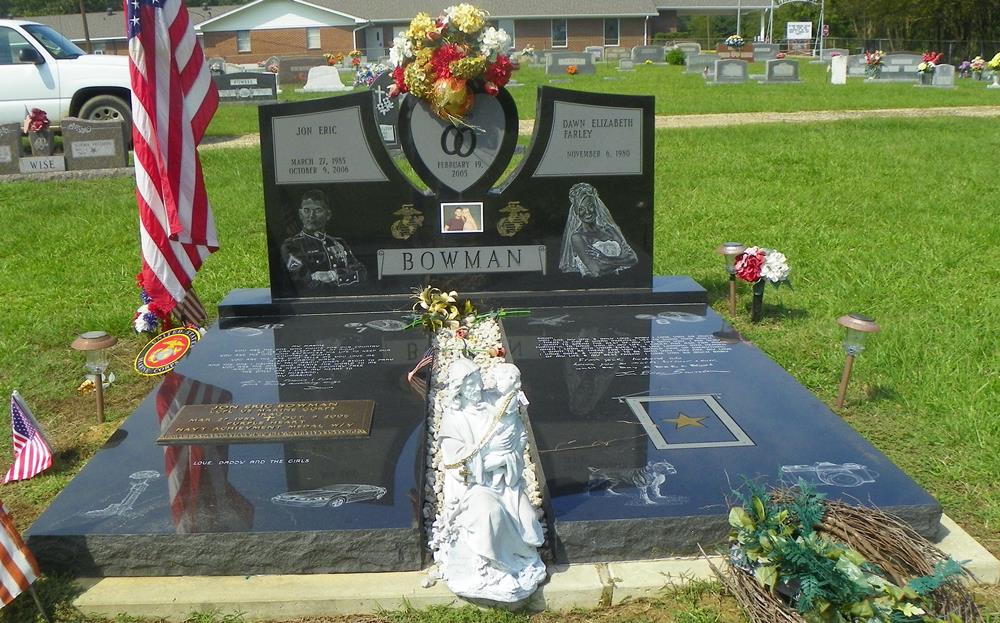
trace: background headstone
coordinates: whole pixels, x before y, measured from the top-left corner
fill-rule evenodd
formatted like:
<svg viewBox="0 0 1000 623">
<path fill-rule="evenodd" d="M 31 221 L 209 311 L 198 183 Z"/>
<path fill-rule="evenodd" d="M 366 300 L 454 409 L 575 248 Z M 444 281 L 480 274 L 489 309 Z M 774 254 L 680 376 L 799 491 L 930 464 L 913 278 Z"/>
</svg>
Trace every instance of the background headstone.
<svg viewBox="0 0 1000 623">
<path fill-rule="evenodd" d="M 583 50 L 591 55 L 594 63 L 603 60 L 604 56 L 604 48 L 601 46 L 588 46 Z"/>
<path fill-rule="evenodd" d="M 624 58 L 619 59 L 619 71 L 634 71 L 635 62 L 630 59 Z"/>
<path fill-rule="evenodd" d="M 740 59 L 722 59 L 715 62 L 715 71 L 714 80 L 718 83 L 740 83 L 745 82 L 748 78 L 748 63 Z"/>
<path fill-rule="evenodd" d="M 684 73 L 695 74 L 702 74 L 706 67 L 714 70 L 714 64 L 718 57 L 713 54 L 696 54 L 687 56 L 685 60 L 685 68 Z"/>
<path fill-rule="evenodd" d="M 325 65 L 310 68 L 308 72 L 308 78 L 306 84 L 297 91 L 304 92 L 339 92 L 352 90 L 352 88 L 343 84 L 339 70 L 335 67 Z"/>
<path fill-rule="evenodd" d="M 128 153 L 123 124 L 119 121 L 95 121 L 72 118 L 66 118 L 62 124 L 63 145 L 66 165 L 69 170 L 97 169 L 124 167 L 128 165 Z"/>
<path fill-rule="evenodd" d="M 657 63 L 661 63 L 665 62 L 665 47 L 656 45 L 645 45 L 643 46 L 636 46 L 632 48 L 631 55 L 631 59 L 636 63 L 643 63 L 647 60 Z"/>
<path fill-rule="evenodd" d="M 277 75 L 267 72 L 241 72 L 213 76 L 221 101 L 226 102 L 253 103 L 263 103 L 277 101 Z"/>
<path fill-rule="evenodd" d="M 831 84 L 838 85 L 845 85 L 847 81 L 847 76 L 848 56 L 835 56 L 831 58 Z"/>
<path fill-rule="evenodd" d="M 277 57 L 279 61 L 279 66 L 278 79 L 280 84 L 293 83 L 305 83 L 311 68 L 328 66 L 325 57 L 321 56 L 314 57 Z"/>
<path fill-rule="evenodd" d="M 390 148 L 398 148 L 400 145 L 398 131 L 399 112 L 403 101 L 409 95 L 403 94 L 394 98 L 389 96 L 389 91 L 394 82 L 391 71 L 385 71 L 377 77 L 370 87 L 375 111 L 375 116 L 384 144 Z"/>
<path fill-rule="evenodd" d="M 765 82 L 799 82 L 799 61 L 791 59 L 774 59 L 766 61 L 766 69 Z"/>
<path fill-rule="evenodd" d="M 919 80 L 918 66 L 923 60 L 921 55 L 912 53 L 894 53 L 886 55 L 883 61 L 881 76 L 881 80 Z"/>
<path fill-rule="evenodd" d="M 955 86 L 955 66 L 950 64 L 940 64 L 935 67 L 932 79 L 932 87 L 950 88 Z"/>
<path fill-rule="evenodd" d="M 862 54 L 856 54 L 848 56 L 848 77 L 866 77 L 866 67 L 865 56 Z"/>
<path fill-rule="evenodd" d="M 693 42 L 679 42 L 674 46 L 678 49 L 682 50 L 686 56 L 696 55 L 701 54 L 701 47 L 699 43 Z"/>
<path fill-rule="evenodd" d="M 777 55 L 780 51 L 780 44 L 768 43 L 753 43 L 753 61 L 756 62 L 771 60 L 777 58 Z"/>
<path fill-rule="evenodd" d="M 20 172 L 19 161 L 22 146 L 21 143 L 21 128 L 20 124 L 14 123 L 0 125 L 0 174 L 15 174 Z"/>
<path fill-rule="evenodd" d="M 583 52 L 550 52 L 546 54 L 546 75 L 565 75 L 567 66 L 576 66 L 578 74 L 587 75 L 596 73 L 596 67 L 590 54 Z"/>
<path fill-rule="evenodd" d="M 842 48 L 827 48 L 823 50 L 821 58 L 822 61 L 829 61 L 837 56 L 847 56 L 851 53 L 848 49 Z"/>
</svg>

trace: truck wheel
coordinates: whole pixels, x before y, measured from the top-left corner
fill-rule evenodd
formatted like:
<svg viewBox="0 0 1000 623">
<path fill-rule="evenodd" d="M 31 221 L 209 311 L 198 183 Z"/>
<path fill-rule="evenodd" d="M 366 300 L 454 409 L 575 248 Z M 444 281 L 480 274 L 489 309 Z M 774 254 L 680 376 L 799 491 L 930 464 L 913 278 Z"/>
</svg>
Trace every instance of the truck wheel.
<svg viewBox="0 0 1000 623">
<path fill-rule="evenodd" d="M 90 120 L 119 120 L 123 122 L 126 139 L 131 144 L 132 126 L 132 118 L 129 104 L 119 97 L 111 95 L 98 95 L 86 101 L 80 109 L 79 118 Z"/>
</svg>

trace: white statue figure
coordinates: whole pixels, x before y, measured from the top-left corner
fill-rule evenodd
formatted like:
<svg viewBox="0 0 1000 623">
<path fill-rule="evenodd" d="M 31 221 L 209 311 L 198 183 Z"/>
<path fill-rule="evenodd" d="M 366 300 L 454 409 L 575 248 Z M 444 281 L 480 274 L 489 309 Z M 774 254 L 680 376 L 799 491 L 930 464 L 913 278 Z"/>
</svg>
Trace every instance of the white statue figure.
<svg viewBox="0 0 1000 623">
<path fill-rule="evenodd" d="M 461 596 L 505 602 L 519 601 L 530 596 L 547 574 L 537 550 L 544 540 L 542 529 L 528 495 L 522 475 L 527 435 L 520 417 L 520 373 L 514 364 L 496 365 L 497 390 L 486 395 L 480 370 L 471 360 L 459 359 L 448 370 L 448 385 L 454 392 L 454 399 L 443 414 L 440 430 L 444 475 L 443 499 L 435 527 L 436 533 L 432 543 L 441 575 L 453 592 Z"/>
</svg>

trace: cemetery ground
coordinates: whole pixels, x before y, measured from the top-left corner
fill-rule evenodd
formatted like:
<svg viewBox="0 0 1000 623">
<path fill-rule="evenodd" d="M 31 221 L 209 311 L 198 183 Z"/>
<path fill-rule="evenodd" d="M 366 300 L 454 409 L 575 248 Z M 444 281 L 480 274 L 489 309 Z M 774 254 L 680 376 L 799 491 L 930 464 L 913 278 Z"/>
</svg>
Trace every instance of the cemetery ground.
<svg viewBox="0 0 1000 623">
<path fill-rule="evenodd" d="M 810 64 L 804 57 L 800 62 L 801 85 L 764 85 L 751 81 L 744 84 L 708 86 L 701 74 L 685 74 L 683 66 L 637 65 L 634 72 L 619 72 L 614 64 L 598 62 L 596 75 L 546 76 L 544 68 L 523 64 L 513 77 L 522 84 L 508 89 L 514 98 L 522 119 L 534 117 L 536 87 L 543 86 L 621 94 L 655 95 L 657 115 L 686 115 L 724 113 L 816 111 L 829 110 L 869 110 L 891 108 L 918 108 L 999 105 L 998 92 L 985 89 L 987 82 L 960 78 L 955 89 L 917 89 L 912 82 L 867 83 L 862 79 L 852 79 L 844 86 L 830 85 L 826 65 Z M 230 105 L 221 107 L 208 129 L 208 137 L 238 136 L 258 132 L 257 108 L 253 106 Z M 296 93 L 295 88 L 302 85 L 282 85 L 281 101 L 297 101 L 337 95 L 332 93 Z M 751 63 L 750 75 L 765 74 L 764 63 Z M 344 72 L 344 82 L 349 85 L 351 80 Z"/>
<path fill-rule="evenodd" d="M 873 315 L 884 329 L 858 360 L 846 407 L 838 413 L 942 503 L 944 510 L 995 555 L 1000 554 L 1000 417 L 1000 269 L 992 259 L 1000 228 L 994 211 L 1000 197 L 993 155 L 1000 150 L 994 119 L 889 119 L 659 131 L 657 136 L 655 274 L 688 274 L 709 289 L 713 307 L 726 317 L 726 277 L 714 246 L 727 239 L 778 248 L 790 258 L 794 290 L 767 290 L 764 323 L 748 324 L 749 288 L 743 287 L 735 327 L 823 400 L 832 405 L 843 360 L 837 316 L 857 311 Z M 55 468 L 37 478 L 5 487 L 1 496 L 22 529 L 27 527 L 155 384 L 131 372 L 131 361 L 145 339 L 131 334 L 131 315 L 140 302 L 132 280 L 139 264 L 132 179 L 0 184 L 1 291 L 0 389 L 19 389 L 48 431 L 57 452 Z M 229 149 L 203 153 L 206 182 L 219 225 L 223 250 L 208 260 L 198 279 L 198 292 L 210 310 L 232 287 L 266 287 L 267 275 L 259 150 Z M 740 621 L 732 602 L 719 596 L 717 584 L 699 583 L 667 592 L 663 599 L 583 614 L 542 614 L 532 620 Z M 83 376 L 82 358 L 68 347 L 75 334 L 98 327 L 120 337 L 110 368 L 118 378 L 107 392 L 108 423 L 96 426 L 93 397 L 74 394 Z M 403 611 L 358 620 L 442 621 L 446 620 L 521 621 L 521 615 L 436 609 L 423 613 Z M 59 605 L 64 620 L 77 620 L 67 607 L 71 584 L 57 578 L 41 583 L 45 601 Z M 929 92 L 906 85 L 857 85 L 883 96 L 877 107 L 886 107 L 888 89 L 901 89 L 900 98 Z M 995 588 L 982 591 L 986 613 L 1000 618 L 1000 596 Z M 582 88 L 633 89 L 628 81 L 574 82 Z M 31 617 L 31 601 L 23 599 L 1 615 Z M 703 100 L 729 101 L 728 90 L 716 88 Z M 221 614 L 192 617 L 192 623 L 225 622 Z M 10 457 L 9 438 L 2 438 L 0 456 Z M 770 87 L 787 95 L 800 87 Z M 816 103 L 828 109 L 835 94 Z M 747 84 L 740 92 L 764 88 Z"/>
</svg>

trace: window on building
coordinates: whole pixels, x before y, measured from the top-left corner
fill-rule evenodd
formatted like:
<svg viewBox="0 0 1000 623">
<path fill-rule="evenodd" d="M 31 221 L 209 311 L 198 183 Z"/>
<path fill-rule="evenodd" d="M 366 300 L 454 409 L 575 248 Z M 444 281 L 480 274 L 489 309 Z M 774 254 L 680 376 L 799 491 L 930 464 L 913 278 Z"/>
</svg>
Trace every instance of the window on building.
<svg viewBox="0 0 1000 623">
<path fill-rule="evenodd" d="M 516 48 L 516 44 L 515 21 L 512 19 L 498 19 L 499 28 L 501 28 L 510 36 L 511 40 L 511 46 Z"/>
<path fill-rule="evenodd" d="M 237 52 L 242 53 L 247 53 L 251 52 L 250 30 L 241 30 L 237 32 Z"/>
<path fill-rule="evenodd" d="M 307 48 L 310 49 L 321 49 L 321 39 L 320 28 L 316 27 L 306 28 Z"/>
<path fill-rule="evenodd" d="M 567 47 L 568 40 L 567 23 L 566 19 L 555 19 L 551 21 L 551 46 L 554 48 Z"/>
<path fill-rule="evenodd" d="M 604 46 L 618 46 L 619 44 L 620 21 L 616 18 L 610 19 L 604 19 Z"/>
</svg>

